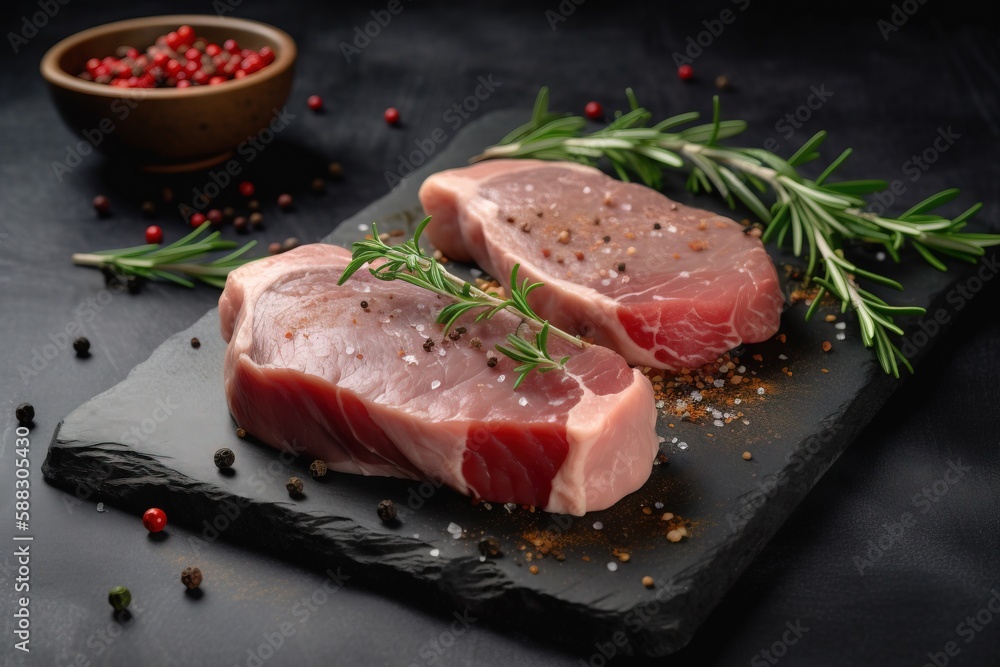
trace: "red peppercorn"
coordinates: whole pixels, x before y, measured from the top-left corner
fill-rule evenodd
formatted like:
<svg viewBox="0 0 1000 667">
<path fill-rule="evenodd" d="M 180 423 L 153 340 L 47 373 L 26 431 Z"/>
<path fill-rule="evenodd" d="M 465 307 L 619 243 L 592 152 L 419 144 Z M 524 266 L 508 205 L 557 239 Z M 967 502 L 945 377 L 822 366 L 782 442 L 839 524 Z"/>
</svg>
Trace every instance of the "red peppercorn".
<svg viewBox="0 0 1000 667">
<path fill-rule="evenodd" d="M 166 42 L 167 46 L 176 51 L 183 41 L 177 32 L 173 31 L 166 34 Z"/>
<path fill-rule="evenodd" d="M 694 71 L 692 66 L 688 64 L 683 64 L 678 69 L 678 75 L 680 79 L 686 81 L 692 79 L 694 75 Z"/>
<path fill-rule="evenodd" d="M 190 225 L 196 228 L 200 226 L 205 223 L 207 218 L 204 214 L 200 213 L 194 213 L 190 219 Z"/>
<path fill-rule="evenodd" d="M 191 82 L 187 80 L 177 79 L 175 87 L 180 89 L 187 88 L 191 86 Z"/>
<path fill-rule="evenodd" d="M 102 215 L 106 215 L 110 210 L 110 201 L 105 195 L 99 195 L 94 198 L 92 203 L 95 210 Z"/>
<path fill-rule="evenodd" d="M 162 242 L 163 238 L 163 231 L 158 225 L 150 225 L 145 231 L 145 235 L 146 243 L 151 244 L 158 244 Z"/>
<path fill-rule="evenodd" d="M 198 49 L 191 47 L 184 52 L 184 57 L 189 60 L 197 60 L 200 64 L 202 53 Z"/>
<path fill-rule="evenodd" d="M 217 225 L 222 223 L 224 217 L 222 211 L 218 209 L 212 209 L 207 212 L 207 219 L 213 224 Z"/>
<path fill-rule="evenodd" d="M 280 208 L 287 210 L 292 207 L 293 201 L 291 195 L 287 194 L 282 194 L 278 196 L 277 202 Z"/>
<path fill-rule="evenodd" d="M 213 43 L 209 43 L 205 49 L 205 53 L 213 57 L 218 56 L 222 51 L 221 47 L 217 44 Z"/>
<path fill-rule="evenodd" d="M 226 82 L 226 78 L 221 76 L 212 76 L 208 81 L 208 85 L 217 85 Z"/>
<path fill-rule="evenodd" d="M 391 125 L 395 125 L 399 124 L 400 120 L 400 112 L 394 107 L 390 107 L 385 110 L 384 114 L 384 118 L 387 123 Z"/>
<path fill-rule="evenodd" d="M 307 105 L 310 109 L 314 111 L 318 111 L 322 109 L 323 105 L 323 101 L 321 97 L 317 95 L 311 95 L 307 100 Z"/>
<path fill-rule="evenodd" d="M 258 53 L 262 60 L 265 66 L 271 63 L 276 59 L 276 55 L 272 49 L 267 46 L 263 46 Z"/>
<path fill-rule="evenodd" d="M 240 54 L 241 50 L 237 42 L 232 39 L 227 39 L 223 45 L 223 49 L 227 52 L 233 54 Z"/>
<path fill-rule="evenodd" d="M 250 197 L 254 195 L 255 191 L 255 187 L 253 183 L 248 181 L 244 181 L 239 184 L 239 190 L 241 194 L 246 197 Z"/>
<path fill-rule="evenodd" d="M 143 514 L 142 522 L 145 528 L 151 533 L 156 533 L 162 531 L 165 527 L 167 523 L 167 517 L 164 511 L 158 508 L 150 508 Z"/>
<path fill-rule="evenodd" d="M 182 25 L 177 29 L 176 33 L 184 42 L 189 44 L 195 42 L 195 33 L 194 29 L 190 26 L 186 25 Z"/>
<path fill-rule="evenodd" d="M 603 118 L 603 110 L 601 104 L 595 101 L 586 103 L 584 111 L 586 117 L 592 120 L 599 120 Z"/>
</svg>

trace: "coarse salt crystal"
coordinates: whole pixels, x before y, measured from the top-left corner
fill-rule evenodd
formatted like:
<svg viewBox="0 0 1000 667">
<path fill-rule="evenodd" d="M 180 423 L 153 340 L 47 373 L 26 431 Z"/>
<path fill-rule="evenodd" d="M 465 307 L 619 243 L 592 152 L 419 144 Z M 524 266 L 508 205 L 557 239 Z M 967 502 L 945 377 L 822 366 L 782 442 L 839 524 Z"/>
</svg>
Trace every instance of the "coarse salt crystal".
<svg viewBox="0 0 1000 667">
<path fill-rule="evenodd" d="M 746 372 L 746 367 L 742 365 L 737 369 L 738 374 L 742 374 Z"/>
<path fill-rule="evenodd" d="M 875 258 L 876 256 L 877 261 L 884 261 L 886 258 L 886 253 L 880 251 L 876 253 Z"/>
<path fill-rule="evenodd" d="M 714 419 L 718 419 L 722 418 L 723 415 L 721 411 L 717 410 L 712 410 L 712 415 Z"/>
<path fill-rule="evenodd" d="M 717 379 L 713 381 L 713 383 L 714 387 L 719 388 L 723 387 L 725 385 L 725 381 L 722 379 Z"/>
<path fill-rule="evenodd" d="M 735 399 L 734 400 L 734 405 L 738 405 L 741 404 L 742 400 L 739 398 Z"/>
<path fill-rule="evenodd" d="M 438 557 L 440 554 L 440 550 L 436 548 L 432 549 L 429 553 L 432 557 Z"/>
<path fill-rule="evenodd" d="M 678 449 L 685 450 L 688 448 L 688 444 L 682 441 L 677 444 Z"/>
<path fill-rule="evenodd" d="M 672 444 L 676 444 L 678 442 L 678 438 L 677 437 L 673 437 L 671 441 Z"/>
<path fill-rule="evenodd" d="M 654 506 L 657 510 L 661 509 L 665 506 L 664 505 L 662 502 L 656 502 L 655 501 Z"/>
<path fill-rule="evenodd" d="M 618 567 L 617 563 L 613 562 L 607 562 L 607 567 L 609 571 L 613 572 L 617 571 Z"/>
<path fill-rule="evenodd" d="M 716 419 L 713 423 L 716 427 L 722 427 L 724 426 L 724 422 L 720 419 Z"/>
<path fill-rule="evenodd" d="M 765 389 L 763 387 L 759 387 L 757 390 L 757 392 L 759 395 L 763 395 L 765 393 Z"/>
<path fill-rule="evenodd" d="M 508 512 L 508 513 L 512 513 L 517 507 L 518 506 L 514 503 L 506 503 L 505 502 L 504 507 Z"/>
<path fill-rule="evenodd" d="M 519 398 L 518 402 L 520 406 L 526 406 L 528 405 L 528 401 L 526 397 L 523 396 Z"/>
<path fill-rule="evenodd" d="M 665 401 L 661 399 L 657 401 L 655 406 L 657 409 L 661 409 L 664 407 Z"/>
<path fill-rule="evenodd" d="M 786 360 L 789 358 L 784 354 L 779 354 L 778 357 L 781 360 Z"/>
<path fill-rule="evenodd" d="M 839 340 L 845 340 L 846 338 L 846 334 L 841 332 L 836 334 L 836 339 Z"/>
<path fill-rule="evenodd" d="M 470 274 L 474 277 L 480 277 L 484 274 L 483 273 L 480 269 L 476 268 L 471 268 L 470 270 Z"/>
<path fill-rule="evenodd" d="M 434 380 L 431 384 L 431 389 L 434 390 L 441 386 L 441 382 L 438 380 Z"/>
<path fill-rule="evenodd" d="M 505 378 L 505 374 L 502 374 L 498 376 L 497 381 L 500 382 L 504 382 Z"/>
<path fill-rule="evenodd" d="M 350 355 L 354 354 L 355 350 L 353 347 L 348 347 L 346 348 L 345 349 L 345 354 Z"/>
<path fill-rule="evenodd" d="M 411 365 L 418 365 L 419 363 L 414 355 L 406 355 L 402 357 L 403 361 Z"/>
<path fill-rule="evenodd" d="M 598 521 L 593 523 L 593 528 L 596 530 L 602 530 L 603 526 L 602 522 Z"/>
<path fill-rule="evenodd" d="M 846 322 L 838 322 L 835 324 L 835 328 L 839 330 L 843 330 L 846 329 Z"/>
<path fill-rule="evenodd" d="M 364 223 L 359 223 L 358 226 L 359 231 L 368 231 L 370 228 L 368 224 Z"/>
</svg>

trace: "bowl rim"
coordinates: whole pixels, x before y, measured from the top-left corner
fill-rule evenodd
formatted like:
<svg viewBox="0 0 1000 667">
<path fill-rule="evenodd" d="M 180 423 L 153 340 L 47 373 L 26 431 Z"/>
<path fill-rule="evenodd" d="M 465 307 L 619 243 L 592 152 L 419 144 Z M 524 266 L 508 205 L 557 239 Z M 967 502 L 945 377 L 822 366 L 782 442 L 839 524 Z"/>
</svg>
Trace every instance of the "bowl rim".
<svg viewBox="0 0 1000 667">
<path fill-rule="evenodd" d="M 139 17 L 103 24 L 72 34 L 52 46 L 42 57 L 39 67 L 43 78 L 50 84 L 79 93 L 101 97 L 123 99 L 159 98 L 164 99 L 192 99 L 209 95 L 217 95 L 259 84 L 280 76 L 292 67 L 297 57 L 297 45 L 288 33 L 274 26 L 255 20 L 207 14 L 177 14 Z M 59 62 L 68 50 L 96 37 L 124 30 L 160 26 L 175 27 L 186 24 L 195 28 L 233 26 L 258 33 L 275 42 L 277 57 L 274 62 L 250 76 L 227 81 L 223 84 L 211 86 L 206 85 L 183 88 L 123 88 L 81 79 L 60 67 Z"/>
</svg>

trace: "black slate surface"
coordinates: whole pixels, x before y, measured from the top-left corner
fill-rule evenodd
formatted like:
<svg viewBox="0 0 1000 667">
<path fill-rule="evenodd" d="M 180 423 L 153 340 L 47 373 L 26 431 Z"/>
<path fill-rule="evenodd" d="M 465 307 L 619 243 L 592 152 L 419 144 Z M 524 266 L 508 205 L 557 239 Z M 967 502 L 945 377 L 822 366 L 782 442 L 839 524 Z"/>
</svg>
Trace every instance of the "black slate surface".
<svg viewBox="0 0 1000 667">
<path fill-rule="evenodd" d="M 332 474 L 320 482 L 307 481 L 306 498 L 290 501 L 283 482 L 293 474 L 308 480 L 308 462 L 292 450 L 284 454 L 237 438 L 224 401 L 221 364 L 224 350 L 215 310 L 168 341 L 122 383 L 79 408 L 60 425 L 42 470 L 49 481 L 69 489 L 89 485 L 94 497 L 137 513 L 149 506 L 164 507 L 171 519 L 212 539 L 217 535 L 278 553 L 291 550 L 320 568 L 345 567 L 373 585 L 423 591 L 429 604 L 450 602 L 496 624 L 578 648 L 589 646 L 595 637 L 617 642 L 625 654 L 662 656 L 686 645 L 695 629 L 812 486 L 899 384 L 884 376 L 858 338 L 852 317 L 845 341 L 835 341 L 836 328 L 820 316 L 805 324 L 802 304 L 786 311 L 781 328 L 788 341 L 747 346 L 742 362 L 764 391 L 732 385 L 701 401 L 725 413 L 741 411 L 742 417 L 722 426 L 711 417 L 692 423 L 662 414 L 657 425 L 670 464 L 656 466 L 646 486 L 611 509 L 577 518 L 500 507 L 472 506 L 467 499 L 433 485 Z M 382 199 L 339 226 L 325 241 L 348 245 L 377 221 L 381 231 L 410 230 L 421 217 L 416 191 L 426 174 L 460 164 L 520 122 L 527 112 L 497 112 L 465 127 L 447 148 Z M 935 306 L 969 270 L 944 275 L 913 264 L 889 272 L 908 286 L 902 303 Z M 683 518 L 692 536 L 679 544 L 666 541 L 665 511 Z M 223 475 L 213 465 L 211 453 L 224 445 L 238 452 L 234 475 Z M 401 508 L 399 524 L 386 527 L 373 512 L 381 498 L 392 498 Z M 500 538 L 505 557 L 483 562 L 476 544 L 486 534 Z M 552 540 L 566 560 L 539 556 L 533 538 Z M 639 583 L 648 574 L 658 583 L 651 591 Z M 465 531 L 454 540 L 447 528 L 452 522 Z M 823 340 L 835 340 L 834 352 L 822 353 Z M 752 462 L 742 460 L 743 450 L 754 452 Z M 631 556 L 626 564 L 616 556 L 623 550 Z M 201 348 L 191 348 L 190 338 L 200 338 Z"/>
<path fill-rule="evenodd" d="M 241 2 L 232 13 L 280 25 L 299 41 L 301 58 L 290 107 L 298 120 L 249 170 L 262 192 L 270 228 L 255 238 L 270 242 L 291 235 L 313 240 L 387 191 L 383 173 L 396 167 L 398 154 L 442 124 L 441 113 L 475 88 L 477 76 L 492 72 L 505 85 L 475 114 L 527 104 L 539 84 L 552 85 L 555 106 L 574 110 L 593 98 L 611 107 L 625 85 L 636 86 L 644 102 L 662 114 L 707 108 L 714 74 L 728 73 L 736 88 L 723 96 L 724 110 L 750 121 L 747 145 L 777 138 L 784 151 L 816 129 L 831 131 L 831 152 L 854 145 L 847 176 L 899 178 L 907 189 L 894 211 L 945 187 L 962 186 L 962 202 L 985 201 L 982 221 L 995 226 L 1000 207 L 995 151 L 1000 103 L 996 19 L 974 2 L 926 3 L 886 40 L 876 25 L 902 3 L 837 3 L 803 9 L 801 3 L 753 3 L 695 61 L 696 81 L 684 85 L 673 78 L 670 54 L 732 2 L 631 5 L 588 0 L 553 31 L 543 12 L 558 6 L 516 2 L 476 6 L 415 2 L 348 65 L 337 48 L 380 4 Z M 19 53 L 0 48 L 0 132 L 5 140 L 0 155 L 0 398 L 0 489 L 14 477 L 13 407 L 23 399 L 39 411 L 32 434 L 31 655 L 0 643 L 0 665 L 245 665 L 283 623 L 295 631 L 264 664 L 464 665 L 479 664 L 576 666 L 604 661 L 595 644 L 576 651 L 476 623 L 455 626 L 455 607 L 429 614 L 419 592 L 381 595 L 351 581 L 334 592 L 322 570 L 284 550 L 279 558 L 223 540 L 205 544 L 195 531 L 171 523 L 166 540 L 148 540 L 136 515 L 110 508 L 100 514 L 84 488 L 77 495 L 43 483 L 40 466 L 58 420 L 96 393 L 117 384 L 170 335 L 196 322 L 217 298 L 214 290 L 151 286 L 138 296 L 119 295 L 83 325 L 96 354 L 83 363 L 64 350 L 35 376 L 22 379 L 18 368 L 76 316 L 73 310 L 101 293 L 101 277 L 69 265 L 70 252 L 134 244 L 142 235 L 141 200 L 157 196 L 164 180 L 126 172 L 94 155 L 59 183 L 50 168 L 74 139 L 62 126 L 34 66 L 46 48 L 60 38 L 97 23 L 158 13 L 214 11 L 202 0 L 67 3 Z M 956 324 L 937 338 L 934 350 L 807 496 L 702 625 L 689 645 L 665 661 L 627 659 L 623 664 L 720 665 L 762 664 L 791 622 L 809 630 L 782 652 L 781 665 L 922 665 L 954 640 L 961 652 L 949 665 L 989 665 L 1000 652 L 1000 627 L 993 621 L 967 643 L 955 626 L 983 608 L 1000 582 L 1000 462 L 994 405 L 1000 404 L 1000 292 L 994 279 L 959 309 L 945 305 Z M 963 136 L 916 181 L 902 171 L 903 163 L 949 124 Z M 821 83 L 837 94 L 787 139 L 773 125 Z M 852 560 L 906 511 L 918 520 L 861 576 Z M 912 498 L 941 478 L 950 459 L 974 469 L 923 513 Z M 138 613 L 125 625 L 116 624 L 105 599 L 108 586 L 123 583 L 132 588 Z M 347 177 L 320 199 L 308 194 L 308 182 L 331 159 L 344 161 Z M 14 610 L 14 553 L 6 548 L 0 559 L 0 607 Z M 3 28 L 15 31 L 40 8 L 36 0 L 17 0 L 0 11 Z M 178 571 L 191 563 L 206 571 L 205 594 L 197 600 L 184 594 Z M 95 220 L 88 201 L 99 192 L 113 198 L 113 217 Z M 298 196 L 295 214 L 279 215 L 272 199 L 284 188 Z M 385 132 L 380 112 L 391 103 L 404 111 L 403 126 Z M 181 220 L 162 207 L 157 220 L 171 236 L 184 230 Z M 327 100 L 328 113 L 314 117 L 305 108 L 305 97 L 316 92 Z M 2 493 L 0 516 L 12 516 L 13 496 Z M 3 613 L 3 637 L 10 637 L 15 618 Z"/>
</svg>

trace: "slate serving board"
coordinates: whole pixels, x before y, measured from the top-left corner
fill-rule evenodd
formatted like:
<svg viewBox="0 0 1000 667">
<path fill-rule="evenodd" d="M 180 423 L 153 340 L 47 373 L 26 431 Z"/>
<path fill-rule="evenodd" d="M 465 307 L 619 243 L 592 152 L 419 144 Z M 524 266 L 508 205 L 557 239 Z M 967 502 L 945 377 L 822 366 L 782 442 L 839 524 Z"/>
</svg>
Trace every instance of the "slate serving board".
<svg viewBox="0 0 1000 667">
<path fill-rule="evenodd" d="M 314 481 L 308 474 L 309 460 L 236 436 L 222 390 L 223 345 L 216 310 L 169 339 L 121 383 L 78 408 L 60 423 L 42 470 L 47 480 L 82 497 L 106 501 L 138 514 L 152 505 L 166 509 L 171 522 L 193 529 L 192 546 L 205 549 L 219 537 L 276 553 L 315 568 L 338 570 L 351 580 L 439 610 L 459 610 L 464 616 L 599 654 L 667 655 L 685 645 L 704 618 L 804 496 L 885 401 L 899 382 L 884 376 L 848 318 L 847 337 L 825 355 L 821 342 L 835 339 L 836 329 L 820 317 L 804 323 L 804 305 L 789 307 L 781 323 L 786 339 L 747 347 L 742 361 L 766 393 L 740 391 L 742 416 L 719 428 L 712 417 L 696 422 L 661 416 L 657 424 L 668 462 L 655 466 L 648 484 L 610 509 L 578 518 L 479 503 L 428 483 L 335 474 Z M 385 197 L 337 227 L 324 241 L 348 246 L 377 221 L 381 231 L 412 228 L 422 217 L 416 194 L 424 176 L 460 164 L 524 120 L 525 112 L 495 112 L 468 126 L 442 151 Z M 970 275 L 968 267 L 944 275 L 919 265 L 906 268 L 877 266 L 908 286 L 897 302 L 939 308 L 952 285 Z M 214 468 L 212 452 L 227 445 L 237 453 L 231 475 Z M 499 538 L 503 556 L 483 560 L 476 545 L 485 534 Z M 374 509 L 386 497 L 399 506 L 399 522 L 384 526 Z M 305 480 L 306 494 L 290 500 L 283 483 L 293 474 Z M 675 189 L 667 194 L 724 213 L 710 198 L 693 199 Z M 666 539 L 667 529 L 685 525 L 690 536 L 675 544 Z M 720 391 L 714 400 L 721 410 L 734 410 Z M 914 353 L 914 362 L 931 346 L 932 338 Z M 792 258 L 774 252 L 779 267 Z M 640 583 L 646 575 L 655 579 L 652 589 Z M 675 514 L 673 522 L 660 519 L 665 511 Z M 192 348 L 190 338 L 200 338 L 201 348 Z M 862 251 L 861 262 L 878 263 Z"/>
</svg>

